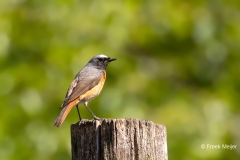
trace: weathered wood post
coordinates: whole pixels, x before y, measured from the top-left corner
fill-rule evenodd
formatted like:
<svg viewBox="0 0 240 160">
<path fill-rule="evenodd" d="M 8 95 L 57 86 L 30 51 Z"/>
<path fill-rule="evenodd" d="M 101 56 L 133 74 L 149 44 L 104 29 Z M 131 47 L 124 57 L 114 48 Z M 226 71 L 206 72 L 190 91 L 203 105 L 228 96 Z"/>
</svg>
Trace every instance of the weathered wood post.
<svg viewBox="0 0 240 160">
<path fill-rule="evenodd" d="M 82 120 L 81 124 L 77 123 L 71 125 L 71 134 L 72 156 L 73 160 L 168 160 L 167 149 L 167 139 L 166 130 L 165 126 L 153 123 L 152 121 L 144 120 L 131 119 L 105 119 L 102 121 Z"/>
</svg>

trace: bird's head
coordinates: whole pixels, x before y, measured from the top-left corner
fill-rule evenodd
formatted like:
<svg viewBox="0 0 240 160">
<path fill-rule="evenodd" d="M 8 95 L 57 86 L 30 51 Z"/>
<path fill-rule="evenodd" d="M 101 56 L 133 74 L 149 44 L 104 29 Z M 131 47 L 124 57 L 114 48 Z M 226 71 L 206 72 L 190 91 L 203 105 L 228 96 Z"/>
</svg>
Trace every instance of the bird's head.
<svg viewBox="0 0 240 160">
<path fill-rule="evenodd" d="M 117 60 L 116 58 L 112 58 L 108 57 L 105 55 L 101 54 L 101 55 L 94 56 L 89 62 L 90 63 L 96 67 L 96 68 L 101 69 L 106 69 L 107 65 L 111 62 Z"/>
</svg>

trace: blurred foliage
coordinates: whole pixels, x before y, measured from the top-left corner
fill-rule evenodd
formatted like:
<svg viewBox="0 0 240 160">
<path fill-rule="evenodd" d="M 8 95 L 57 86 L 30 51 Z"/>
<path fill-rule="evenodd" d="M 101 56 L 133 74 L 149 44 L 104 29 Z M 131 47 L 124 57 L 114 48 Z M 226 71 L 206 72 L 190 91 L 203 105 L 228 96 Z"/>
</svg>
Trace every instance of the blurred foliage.
<svg viewBox="0 0 240 160">
<path fill-rule="evenodd" d="M 53 126 L 53 122 L 60 112 L 59 108 L 63 100 L 68 87 L 76 74 L 93 56 L 102 53 L 119 59 L 109 65 L 106 84 L 101 94 L 88 104 L 97 116 L 109 118 L 124 118 L 129 117 L 141 119 L 148 119 L 166 126 L 168 133 L 168 145 L 169 159 L 186 160 L 190 159 L 203 160 L 240 159 L 240 110 L 239 106 L 240 102 L 240 1 L 234 0 L 222 0 L 182 1 L 172 0 L 126 1 L 56 0 L 0 0 L 0 103 L 1 107 L 0 118 L 0 160 L 30 159 L 39 160 L 60 160 L 71 159 L 70 130 L 70 125 L 78 120 L 77 112 L 74 108 L 60 129 Z M 236 150 L 227 150 L 201 149 L 201 144 L 231 144 L 238 145 Z M 84 118 L 92 119 L 92 117 L 81 104 L 80 110 Z"/>
</svg>

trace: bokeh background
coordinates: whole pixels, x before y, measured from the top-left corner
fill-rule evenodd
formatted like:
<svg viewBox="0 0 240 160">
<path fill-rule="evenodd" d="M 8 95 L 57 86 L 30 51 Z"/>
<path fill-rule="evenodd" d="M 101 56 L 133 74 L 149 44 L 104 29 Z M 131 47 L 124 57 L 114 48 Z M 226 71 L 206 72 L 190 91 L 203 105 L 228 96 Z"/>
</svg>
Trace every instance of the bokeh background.
<svg viewBox="0 0 240 160">
<path fill-rule="evenodd" d="M 97 116 L 109 118 L 134 118 L 151 120 L 167 127 L 169 159 L 188 160 L 235 160 L 240 159 L 240 97 L 240 0 L 204 0 L 200 1 L 154 0 L 145 1 L 67 0 L 0 0 L 0 104 L 1 108 L 0 117 L 0 160 L 32 159 L 37 160 L 62 160 L 71 159 L 70 130 L 70 125 L 79 120 L 75 107 L 60 128 L 53 127 L 53 122 L 60 112 L 59 108 L 64 98 L 69 85 L 78 71 L 95 55 L 102 53 L 118 59 L 109 65 L 107 79 L 102 93 L 94 100 L 88 104 Z M 236 149 L 201 149 L 201 144 L 227 144 L 238 145 Z M 82 104 L 80 110 L 84 118 L 93 119 Z"/>
</svg>

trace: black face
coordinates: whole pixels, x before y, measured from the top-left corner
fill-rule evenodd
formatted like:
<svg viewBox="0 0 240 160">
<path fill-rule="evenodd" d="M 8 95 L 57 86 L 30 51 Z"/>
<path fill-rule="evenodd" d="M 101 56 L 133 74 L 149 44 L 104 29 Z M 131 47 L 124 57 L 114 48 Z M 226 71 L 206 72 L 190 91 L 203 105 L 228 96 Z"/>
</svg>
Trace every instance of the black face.
<svg viewBox="0 0 240 160">
<path fill-rule="evenodd" d="M 100 69 L 106 69 L 107 66 L 109 62 L 116 60 L 117 59 L 103 56 L 94 56 L 96 57 L 92 58 L 90 62 L 92 62 L 94 66 Z"/>
</svg>

